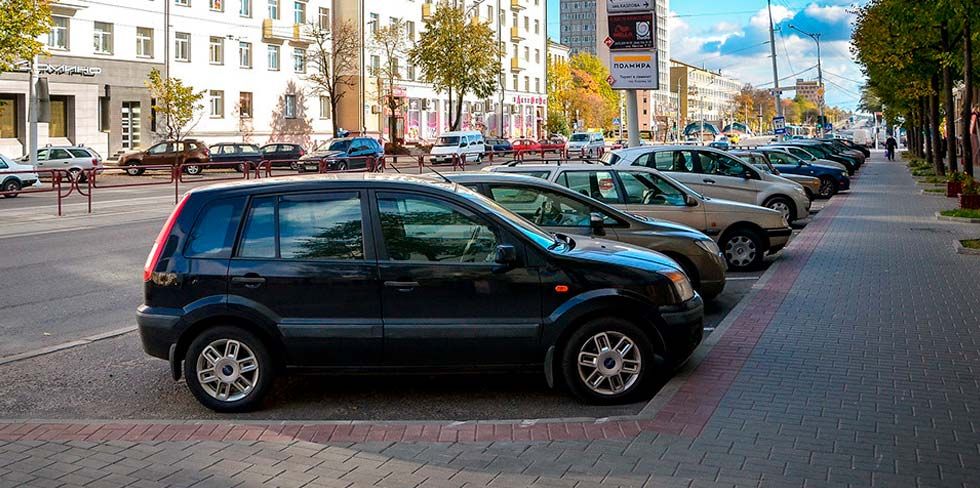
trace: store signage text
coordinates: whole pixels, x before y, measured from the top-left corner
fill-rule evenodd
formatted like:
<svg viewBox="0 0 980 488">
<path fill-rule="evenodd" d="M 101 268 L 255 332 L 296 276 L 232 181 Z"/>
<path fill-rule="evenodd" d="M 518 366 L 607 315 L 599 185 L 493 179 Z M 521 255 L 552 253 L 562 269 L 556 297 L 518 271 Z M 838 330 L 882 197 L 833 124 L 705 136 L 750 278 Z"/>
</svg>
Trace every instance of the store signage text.
<svg viewBox="0 0 980 488">
<path fill-rule="evenodd" d="M 41 75 L 59 75 L 93 77 L 102 73 L 102 67 L 71 65 L 61 64 L 59 65 L 53 64 L 37 63 L 37 72 Z M 30 64 L 26 61 L 17 62 L 16 70 L 22 72 L 30 72 Z"/>
<path fill-rule="evenodd" d="M 525 96 L 515 95 L 513 103 L 521 105 L 542 105 L 547 104 L 547 97 L 537 96 Z"/>
</svg>

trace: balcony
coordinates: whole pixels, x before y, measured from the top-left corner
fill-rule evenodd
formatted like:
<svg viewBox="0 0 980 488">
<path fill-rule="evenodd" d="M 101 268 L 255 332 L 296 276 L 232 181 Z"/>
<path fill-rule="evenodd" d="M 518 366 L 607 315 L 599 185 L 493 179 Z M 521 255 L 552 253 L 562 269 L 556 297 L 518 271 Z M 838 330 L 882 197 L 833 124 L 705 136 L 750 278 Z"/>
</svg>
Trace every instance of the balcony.
<svg viewBox="0 0 980 488">
<path fill-rule="evenodd" d="M 519 27 L 517 26 L 512 26 L 510 29 L 510 37 L 512 42 L 519 42 L 525 39 L 521 36 Z"/>
<path fill-rule="evenodd" d="M 511 0 L 510 3 L 510 7 L 512 11 L 519 11 L 524 9 L 525 8 L 522 4 L 521 6 L 520 0 Z"/>
<path fill-rule="evenodd" d="M 313 41 L 305 30 L 305 26 L 301 24 L 290 24 L 282 25 L 271 19 L 263 19 L 262 24 L 262 38 L 264 42 L 279 43 L 286 41 L 301 44 L 308 44 Z"/>
<path fill-rule="evenodd" d="M 428 20 L 432 17 L 433 13 L 433 4 L 429 3 L 426 3 L 421 5 L 422 11 L 422 16 L 423 20 Z"/>
<path fill-rule="evenodd" d="M 520 59 L 516 57 L 513 58 L 511 58 L 511 66 L 510 68 L 512 72 L 519 72 L 525 69 L 521 66 Z"/>
</svg>

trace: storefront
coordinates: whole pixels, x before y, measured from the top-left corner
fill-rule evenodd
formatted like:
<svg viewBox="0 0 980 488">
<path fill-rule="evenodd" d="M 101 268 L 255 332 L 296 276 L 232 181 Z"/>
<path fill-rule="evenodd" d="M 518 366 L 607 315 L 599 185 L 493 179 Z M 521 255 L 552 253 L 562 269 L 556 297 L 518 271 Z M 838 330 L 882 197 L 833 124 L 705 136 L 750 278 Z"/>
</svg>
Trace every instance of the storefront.
<svg viewBox="0 0 980 488">
<path fill-rule="evenodd" d="M 150 63 L 57 56 L 41 59 L 38 68 L 38 75 L 48 80 L 51 103 L 51 122 L 38 124 L 38 145 L 83 145 L 91 147 L 108 159 L 117 153 L 141 147 L 152 140 L 151 100 L 145 82 L 154 64 Z M 0 74 L 0 153 L 14 158 L 26 153 L 29 144 L 28 109 L 28 65 L 20 62 L 12 72 Z"/>
</svg>

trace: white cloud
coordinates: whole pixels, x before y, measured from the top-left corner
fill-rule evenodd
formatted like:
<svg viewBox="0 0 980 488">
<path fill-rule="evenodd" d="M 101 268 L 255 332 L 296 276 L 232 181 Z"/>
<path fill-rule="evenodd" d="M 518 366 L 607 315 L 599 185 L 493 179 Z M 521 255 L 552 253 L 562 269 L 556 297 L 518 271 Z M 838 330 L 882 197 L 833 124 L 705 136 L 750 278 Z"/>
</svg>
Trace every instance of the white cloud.
<svg viewBox="0 0 980 488">
<path fill-rule="evenodd" d="M 808 16 L 825 21 L 829 23 L 837 23 L 844 19 L 849 17 L 849 14 L 844 6 L 834 5 L 828 5 L 822 6 L 815 3 L 812 3 L 806 7 L 805 12 Z"/>
<path fill-rule="evenodd" d="M 793 18 L 796 13 L 783 6 L 777 5 L 771 7 L 772 15 L 772 21 L 775 24 L 787 19 Z M 769 25 L 769 9 L 762 9 L 750 19 L 750 25 L 757 28 L 764 29 L 768 29 Z"/>
</svg>

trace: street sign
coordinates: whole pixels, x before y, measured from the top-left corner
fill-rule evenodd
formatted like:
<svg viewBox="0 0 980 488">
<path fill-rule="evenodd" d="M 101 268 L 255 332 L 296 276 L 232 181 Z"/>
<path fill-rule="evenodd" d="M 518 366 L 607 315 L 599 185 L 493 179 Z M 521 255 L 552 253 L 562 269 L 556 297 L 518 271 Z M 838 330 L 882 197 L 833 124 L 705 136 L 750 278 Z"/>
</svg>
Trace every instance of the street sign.
<svg viewBox="0 0 980 488">
<path fill-rule="evenodd" d="M 608 30 L 612 43 L 606 43 L 610 50 L 628 50 L 651 49 L 656 47 L 654 42 L 655 18 L 653 12 L 608 15 Z"/>
<path fill-rule="evenodd" d="M 621 124 L 621 118 L 617 117 L 612 119 L 612 125 L 615 126 L 620 126 Z"/>
<path fill-rule="evenodd" d="M 614 89 L 621 90 L 635 89 L 648 90 L 654 90 L 659 89 L 658 62 L 657 51 L 634 51 L 630 52 L 615 52 L 610 55 L 611 64 L 610 71 L 611 84 Z"/>
<path fill-rule="evenodd" d="M 607 47 L 611 47 L 614 43 L 613 39 L 607 36 L 603 42 Z"/>
<path fill-rule="evenodd" d="M 606 0 L 607 10 L 608 13 L 639 12 L 637 11 L 650 11 L 654 9 L 653 0 Z"/>
<path fill-rule="evenodd" d="M 773 117 L 772 121 L 774 129 L 774 134 L 779 135 L 786 135 L 785 121 L 785 117 Z"/>
<path fill-rule="evenodd" d="M 831 123 L 826 123 L 824 126 L 824 130 L 827 131 L 832 131 L 833 129 L 833 124 Z"/>
</svg>

